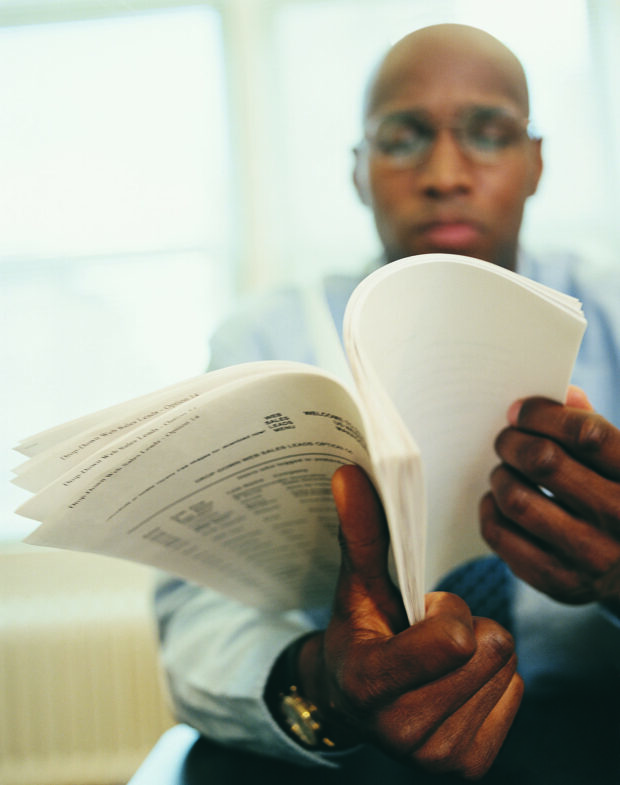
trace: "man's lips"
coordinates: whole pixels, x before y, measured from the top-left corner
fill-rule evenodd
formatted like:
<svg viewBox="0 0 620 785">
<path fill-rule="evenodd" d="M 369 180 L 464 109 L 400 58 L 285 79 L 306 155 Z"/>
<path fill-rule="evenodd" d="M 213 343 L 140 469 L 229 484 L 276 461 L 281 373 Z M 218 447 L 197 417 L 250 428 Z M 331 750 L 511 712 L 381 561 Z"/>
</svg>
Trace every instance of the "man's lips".
<svg viewBox="0 0 620 785">
<path fill-rule="evenodd" d="M 448 220 L 431 222 L 420 227 L 420 232 L 423 237 L 434 246 L 452 248 L 465 248 L 480 239 L 481 230 L 476 224 L 469 222 L 456 220 L 452 221 Z"/>
</svg>

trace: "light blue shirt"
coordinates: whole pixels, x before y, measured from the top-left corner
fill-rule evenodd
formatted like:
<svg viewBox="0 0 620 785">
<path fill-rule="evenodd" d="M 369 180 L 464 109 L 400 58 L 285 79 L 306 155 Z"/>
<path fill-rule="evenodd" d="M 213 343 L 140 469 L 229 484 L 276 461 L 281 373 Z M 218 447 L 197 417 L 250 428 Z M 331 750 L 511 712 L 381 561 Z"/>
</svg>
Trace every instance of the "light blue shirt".
<svg viewBox="0 0 620 785">
<path fill-rule="evenodd" d="M 202 734 L 228 744 L 306 764 L 335 765 L 336 757 L 309 753 L 292 742 L 275 723 L 262 699 L 266 680 L 279 653 L 296 638 L 309 630 L 326 627 L 329 616 L 328 608 L 311 612 L 267 613 L 241 605 L 212 591 L 163 576 L 158 585 L 155 604 L 160 626 L 162 656 L 178 718 L 198 729 Z M 574 607 L 562 606 L 520 582 L 517 588 L 514 611 L 520 669 L 529 690 L 549 691 L 569 683 L 589 685 L 612 677 L 620 685 L 620 627 L 596 605 Z M 581 299 L 588 325 L 575 370 L 574 382 L 585 389 L 596 409 L 613 422 L 620 425 L 620 278 L 598 280 L 574 259 L 563 257 L 540 262 L 522 255 L 518 271 Z M 226 322 L 211 340 L 211 368 L 260 359 L 286 359 L 315 363 L 317 358 L 302 291 L 292 288 L 263 297 Z M 359 278 L 336 275 L 325 280 L 325 293 L 335 325 L 341 326 L 346 303 Z"/>
</svg>

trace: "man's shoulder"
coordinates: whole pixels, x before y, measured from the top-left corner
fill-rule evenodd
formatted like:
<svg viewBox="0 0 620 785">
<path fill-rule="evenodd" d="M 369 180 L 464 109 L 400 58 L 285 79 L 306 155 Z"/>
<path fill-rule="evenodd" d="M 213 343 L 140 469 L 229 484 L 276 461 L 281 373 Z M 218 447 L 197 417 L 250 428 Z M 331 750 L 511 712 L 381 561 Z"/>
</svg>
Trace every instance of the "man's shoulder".
<svg viewBox="0 0 620 785">
<path fill-rule="evenodd" d="M 286 314 L 298 309 L 303 299 L 303 289 L 298 285 L 290 284 L 241 296 L 233 308 L 221 324 L 221 328 L 226 328 L 236 324 L 246 325 L 259 323 L 258 320 L 268 316 L 278 317 L 279 314 Z"/>
<path fill-rule="evenodd" d="M 210 338 L 210 368 L 214 369 L 235 363 L 267 359 L 304 359 L 303 294 L 300 288 L 295 286 L 286 286 L 271 291 L 252 294 L 241 298 L 235 307 L 219 325 Z"/>
<path fill-rule="evenodd" d="M 311 363 L 316 359 L 308 316 L 314 299 L 309 295 L 312 288 L 316 291 L 322 290 L 335 323 L 339 328 L 348 298 L 362 276 L 358 275 L 337 274 L 327 276 L 318 284 L 289 284 L 242 298 L 234 309 L 215 331 L 210 340 L 211 358 L 210 369 L 233 363 L 267 359 L 285 359 Z"/>
<path fill-rule="evenodd" d="M 553 249 L 535 252 L 522 252 L 519 257 L 518 271 L 544 284 L 584 301 L 595 302 L 608 300 L 610 291 L 616 296 L 620 289 L 620 267 L 612 261 L 608 255 L 602 254 L 567 251 Z"/>
<path fill-rule="evenodd" d="M 251 325 L 257 325 L 262 317 L 269 316 L 278 318 L 282 315 L 288 315 L 292 313 L 299 315 L 310 289 L 323 290 L 328 300 L 341 300 L 346 303 L 356 285 L 361 281 L 363 275 L 339 273 L 327 275 L 318 282 L 304 283 L 291 283 L 241 297 L 234 309 L 222 323 L 222 327 L 228 327 L 235 324 Z"/>
</svg>

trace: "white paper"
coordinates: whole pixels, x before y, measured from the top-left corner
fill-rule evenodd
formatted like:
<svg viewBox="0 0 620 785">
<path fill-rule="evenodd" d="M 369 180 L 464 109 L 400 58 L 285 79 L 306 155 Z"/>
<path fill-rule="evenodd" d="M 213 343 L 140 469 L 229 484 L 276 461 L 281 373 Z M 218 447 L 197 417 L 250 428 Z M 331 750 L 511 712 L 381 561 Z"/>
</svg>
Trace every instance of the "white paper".
<svg viewBox="0 0 620 785">
<path fill-rule="evenodd" d="M 579 302 L 493 265 L 463 257 L 428 255 L 395 262 L 372 273 L 353 293 L 345 317 L 345 346 L 357 388 L 352 392 L 333 375 L 304 364 L 275 361 L 238 365 L 191 379 L 44 432 L 22 442 L 19 449 L 33 457 L 17 469 L 16 482 L 36 493 L 18 512 L 43 523 L 26 540 L 31 543 L 103 553 L 144 562 L 214 588 L 247 603 L 274 610 L 321 605 L 331 602 L 340 558 L 337 540 L 337 518 L 330 488 L 331 474 L 343 463 L 358 463 L 368 472 L 382 499 L 388 520 L 397 578 L 411 623 L 424 616 L 424 593 L 450 568 L 487 550 L 478 532 L 478 504 L 497 459 L 492 446 L 513 400 L 533 394 L 563 401 L 585 325 Z"/>
<path fill-rule="evenodd" d="M 428 591 L 453 565 L 488 551 L 478 532 L 478 503 L 488 487 L 489 472 L 499 462 L 492 447 L 496 436 L 507 425 L 506 412 L 512 401 L 535 394 L 563 401 L 586 323 L 577 300 L 491 264 L 472 259 L 437 254 L 415 257 L 386 265 L 366 278 L 351 296 L 345 318 L 345 346 L 349 357 L 355 357 L 353 372 L 364 398 L 368 387 L 380 386 L 401 415 L 404 427 L 412 436 L 422 457 L 428 521 L 426 575 L 421 584 Z M 392 519 L 391 527 L 396 532 L 418 523 Z M 372 447 L 381 455 L 386 445 L 379 439 Z M 416 618 L 422 611 L 423 591 L 419 591 Z M 402 485 L 397 491 L 408 496 L 412 489 Z"/>
<path fill-rule="evenodd" d="M 45 522 L 26 539 L 28 543 L 98 552 L 148 563 L 217 589 L 247 603 L 275 610 L 322 604 L 331 600 L 340 557 L 337 539 L 337 519 L 330 489 L 331 474 L 343 463 L 357 463 L 370 469 L 355 403 L 338 381 L 309 369 L 293 371 L 273 373 L 224 385 L 145 423 L 90 456 L 20 507 L 19 513 Z"/>
</svg>

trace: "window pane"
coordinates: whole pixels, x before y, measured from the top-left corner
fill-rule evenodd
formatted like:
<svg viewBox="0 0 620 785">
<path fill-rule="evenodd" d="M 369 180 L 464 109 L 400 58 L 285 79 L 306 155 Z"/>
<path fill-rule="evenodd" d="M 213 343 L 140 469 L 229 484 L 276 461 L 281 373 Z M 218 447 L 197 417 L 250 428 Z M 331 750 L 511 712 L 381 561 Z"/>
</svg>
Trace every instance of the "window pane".
<svg viewBox="0 0 620 785">
<path fill-rule="evenodd" d="M 231 289 L 229 155 L 219 16 L 205 8 L 84 22 L 35 25 L 0 29 L 0 99 L 4 116 L 0 129 L 0 308 L 3 338 L 0 355 L 3 371 L 1 461 L 4 478 L 21 458 L 9 448 L 29 433 L 204 371 L 207 360 L 207 337 L 228 306 Z M 0 496 L 4 513 L 0 518 L 0 539 L 25 534 L 35 524 L 10 513 L 28 494 L 4 482 Z"/>
<path fill-rule="evenodd" d="M 0 100 L 4 111 L 0 132 L 0 212 L 3 216 L 0 250 L 1 258 L 50 257 L 136 252 L 174 248 L 221 247 L 226 240 L 228 195 L 226 126 L 222 119 L 224 106 L 219 17 L 205 9 L 147 14 L 124 18 L 0 29 Z"/>
</svg>

